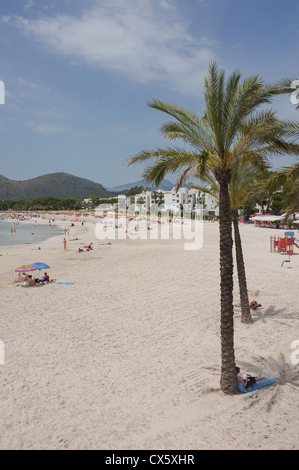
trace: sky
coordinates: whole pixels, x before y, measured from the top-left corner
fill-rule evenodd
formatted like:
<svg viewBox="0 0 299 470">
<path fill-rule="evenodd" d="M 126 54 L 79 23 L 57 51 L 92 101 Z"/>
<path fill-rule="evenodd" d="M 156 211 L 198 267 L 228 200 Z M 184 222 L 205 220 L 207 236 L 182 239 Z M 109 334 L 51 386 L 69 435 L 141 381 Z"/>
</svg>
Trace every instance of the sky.
<svg viewBox="0 0 299 470">
<path fill-rule="evenodd" d="M 226 76 L 236 69 L 241 71 L 243 78 L 258 74 L 266 81 L 273 81 L 283 78 L 299 79 L 299 4 L 296 0 L 146 0 L 0 0 L 0 81 L 4 85 L 3 100 L 0 93 L 0 138 L 1 145 L 0 174 L 11 179 L 20 181 L 50 173 L 63 172 L 89 179 L 109 188 L 142 179 L 143 165 L 126 166 L 126 160 L 141 150 L 167 145 L 159 132 L 159 127 L 168 120 L 166 115 L 147 106 L 148 101 L 154 98 L 173 103 L 202 115 L 204 78 L 212 61 L 225 70 Z M 299 113 L 287 95 L 276 99 L 272 106 L 282 118 L 299 120 Z M 278 157 L 273 162 L 274 168 L 291 164 L 295 159 Z M 168 180 L 175 181 L 174 175 L 167 175 Z"/>
</svg>

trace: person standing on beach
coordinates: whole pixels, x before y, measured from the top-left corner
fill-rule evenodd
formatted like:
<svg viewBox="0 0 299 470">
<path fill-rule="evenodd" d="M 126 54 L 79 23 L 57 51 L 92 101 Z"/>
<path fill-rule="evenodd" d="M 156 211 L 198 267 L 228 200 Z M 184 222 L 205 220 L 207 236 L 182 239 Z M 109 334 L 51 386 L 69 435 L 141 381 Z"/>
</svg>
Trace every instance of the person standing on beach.
<svg viewBox="0 0 299 470">
<path fill-rule="evenodd" d="M 67 242 L 66 238 L 64 238 L 63 242 L 64 246 L 64 250 L 66 250 Z"/>
</svg>

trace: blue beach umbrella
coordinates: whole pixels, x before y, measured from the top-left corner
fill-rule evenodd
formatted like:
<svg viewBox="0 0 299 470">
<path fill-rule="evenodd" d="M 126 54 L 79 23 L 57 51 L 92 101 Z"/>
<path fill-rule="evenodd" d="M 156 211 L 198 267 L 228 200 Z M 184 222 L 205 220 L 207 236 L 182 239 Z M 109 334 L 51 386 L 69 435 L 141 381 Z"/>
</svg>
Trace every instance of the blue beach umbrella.
<svg viewBox="0 0 299 470">
<path fill-rule="evenodd" d="M 32 266 L 36 268 L 35 269 L 41 270 L 42 269 L 48 269 L 51 267 L 45 263 L 39 262 L 35 262 L 37 263 L 32 263 L 31 267 Z"/>
</svg>

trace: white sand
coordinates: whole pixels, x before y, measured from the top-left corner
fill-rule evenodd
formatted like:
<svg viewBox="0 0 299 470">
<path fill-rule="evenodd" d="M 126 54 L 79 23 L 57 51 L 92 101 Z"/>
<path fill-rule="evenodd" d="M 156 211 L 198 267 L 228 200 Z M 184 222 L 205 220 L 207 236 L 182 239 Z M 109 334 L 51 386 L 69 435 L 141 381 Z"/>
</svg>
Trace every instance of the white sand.
<svg viewBox="0 0 299 470">
<path fill-rule="evenodd" d="M 94 233 L 95 224 L 76 222 L 68 238 L 82 237 L 80 241 L 68 241 L 66 252 L 63 248 L 63 235 L 40 243 L 41 250 L 33 245 L 0 248 L 0 284 L 1 300 L 0 339 L 5 345 L 5 364 L 0 366 L 1 386 L 0 412 L 1 420 L 0 449 L 103 449 L 107 450 L 152 449 L 298 449 L 299 415 L 298 388 L 299 365 L 293 364 L 291 343 L 299 339 L 298 300 L 299 249 L 290 262 L 281 267 L 283 256 L 269 252 L 269 236 L 284 232 L 241 225 L 250 300 L 257 299 L 265 308 L 253 313 L 254 324 L 248 326 L 240 323 L 240 310 L 235 314 L 235 348 L 237 363 L 244 372 L 255 373 L 262 372 L 277 379 L 277 385 L 257 390 L 258 398 L 252 399 L 249 393 L 226 397 L 219 388 L 220 348 L 219 324 L 220 310 L 219 304 L 218 223 L 204 223 L 204 247 L 197 251 L 184 251 L 182 240 L 113 240 L 110 246 L 101 245 Z M 35 288 L 3 287 L 14 279 L 16 266 L 42 260 L 51 266 L 49 273 L 54 279 L 75 283 L 71 285 L 53 284 Z M 78 247 L 94 242 L 94 252 L 78 253 Z M 235 275 L 235 301 L 238 302 L 238 283 Z"/>
</svg>

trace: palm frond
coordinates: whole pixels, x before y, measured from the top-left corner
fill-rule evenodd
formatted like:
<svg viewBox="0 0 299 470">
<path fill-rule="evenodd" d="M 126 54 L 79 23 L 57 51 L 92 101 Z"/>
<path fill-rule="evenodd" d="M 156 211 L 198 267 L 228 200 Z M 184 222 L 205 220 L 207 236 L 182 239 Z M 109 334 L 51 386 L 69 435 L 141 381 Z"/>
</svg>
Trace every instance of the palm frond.
<svg viewBox="0 0 299 470">
<path fill-rule="evenodd" d="M 226 117 L 226 122 L 227 132 L 225 146 L 226 151 L 228 151 L 233 143 L 236 135 L 242 128 L 245 120 L 250 118 L 251 115 L 262 105 L 271 102 L 275 93 L 275 88 L 271 85 L 264 85 L 260 77 L 255 76 L 247 79 L 239 86 L 229 109 L 229 112 Z"/>
<path fill-rule="evenodd" d="M 298 139 L 299 137 L 299 122 L 290 120 L 285 120 L 284 122 L 283 120 L 284 129 L 284 133 L 287 137 L 295 139 Z"/>
<path fill-rule="evenodd" d="M 172 147 L 172 148 L 163 149 L 159 149 L 151 153 L 157 159 L 154 163 L 147 167 L 143 173 L 143 176 L 146 180 L 155 182 L 158 185 L 163 179 L 167 173 L 174 173 L 180 169 L 191 166 L 199 160 L 198 154 L 191 152 L 187 152 L 181 149 Z"/>
<path fill-rule="evenodd" d="M 292 100 L 292 95 L 294 98 L 294 104 L 296 105 L 296 109 L 299 109 L 299 99 L 298 101 L 299 93 L 299 89 L 298 91 L 299 83 L 298 78 L 285 78 L 276 82 L 276 86 L 278 90 L 278 94 L 287 94 L 291 95 L 291 102 Z"/>
<path fill-rule="evenodd" d="M 183 170 L 179 176 L 176 182 L 175 187 L 175 191 L 176 191 L 191 177 L 189 176 L 194 176 L 198 170 L 200 163 L 196 163 L 192 165 L 191 165 Z"/>
<path fill-rule="evenodd" d="M 178 121 L 185 125 L 185 126 L 190 128 L 198 126 L 200 121 L 200 117 L 196 114 L 172 103 L 168 103 L 161 100 L 155 99 L 150 100 L 146 103 L 150 107 L 158 110 L 168 114 L 173 117 Z"/>
<path fill-rule="evenodd" d="M 205 112 L 205 119 L 208 123 L 215 137 L 215 144 L 219 155 L 223 155 L 223 133 L 222 122 L 224 99 L 225 94 L 224 89 L 224 71 L 219 70 L 215 62 L 210 64 L 208 74 L 205 80 L 205 90 L 204 94 L 206 107 Z"/>
</svg>

